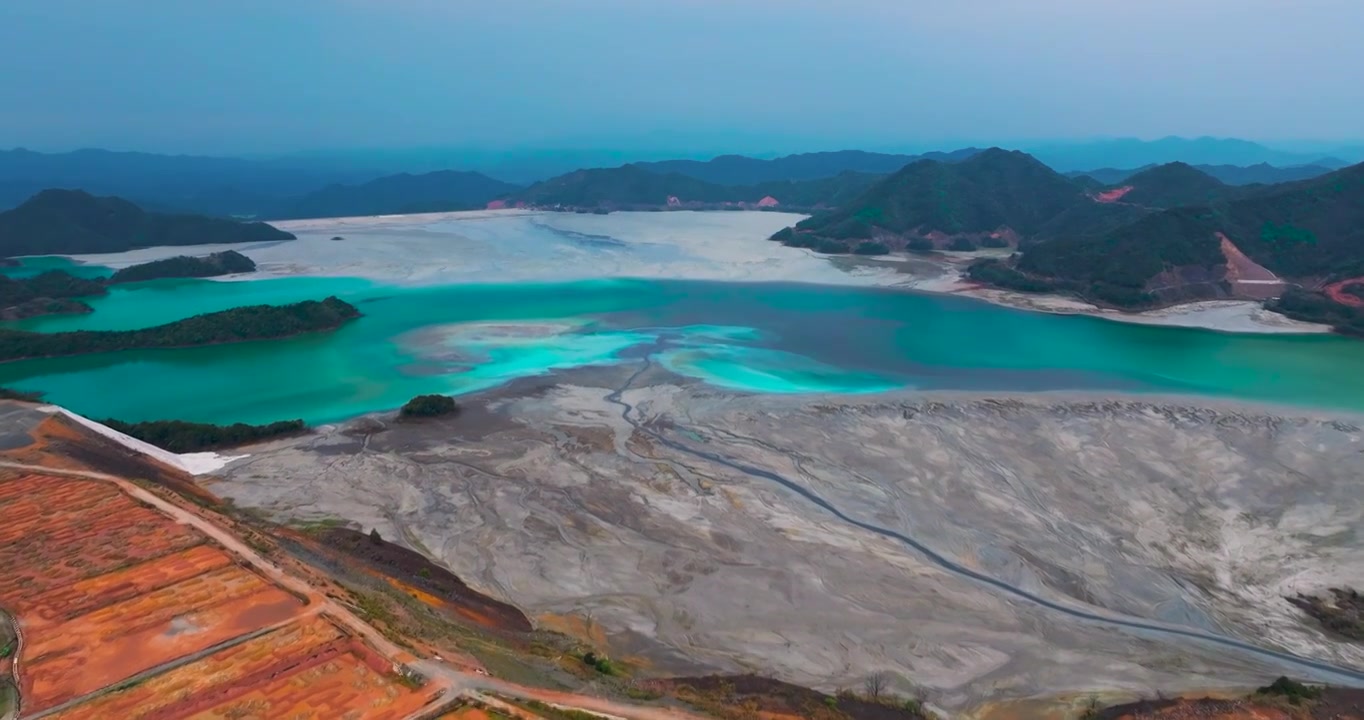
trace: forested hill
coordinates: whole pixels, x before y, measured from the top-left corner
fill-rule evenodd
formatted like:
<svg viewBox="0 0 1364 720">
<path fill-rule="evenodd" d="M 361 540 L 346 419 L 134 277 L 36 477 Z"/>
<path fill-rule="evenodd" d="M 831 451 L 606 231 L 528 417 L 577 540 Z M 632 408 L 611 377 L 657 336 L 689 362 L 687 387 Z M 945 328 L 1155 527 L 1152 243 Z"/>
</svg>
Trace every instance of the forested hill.
<svg viewBox="0 0 1364 720">
<path fill-rule="evenodd" d="M 0 320 L 14 320 L 41 315 L 56 314 L 81 314 L 91 312 L 93 308 L 74 298 L 80 298 L 108 294 L 105 285 L 100 279 L 79 278 L 65 272 L 52 270 L 27 278 L 10 278 L 0 274 Z"/>
<path fill-rule="evenodd" d="M 874 239 L 881 243 L 905 245 L 916 239 L 940 238 L 936 242 L 945 242 L 952 236 L 990 237 L 1001 233 L 1010 237 L 1026 237 L 1039 232 L 1045 223 L 1069 208 L 1089 200 L 1083 187 L 1023 153 L 991 148 L 955 164 L 922 159 L 871 185 L 865 192 L 831 212 L 820 214 L 799 223 L 793 232 L 785 231 L 776 238 L 797 246 L 819 239 L 839 243 Z"/>
<path fill-rule="evenodd" d="M 1047 290 L 1047 284 L 1120 306 L 1135 307 L 1188 298 L 1181 286 L 1202 285 L 1201 293 L 1216 292 L 1227 279 L 1228 258 L 1223 251 L 1221 238 L 1225 236 L 1242 254 L 1278 277 L 1311 285 L 1364 275 L 1364 167 L 1364 163 L 1309 180 L 1267 188 L 1253 195 L 1197 206 L 1176 208 L 1149 215 L 1100 235 L 1060 237 L 1028 247 L 1016 264 L 1017 276 L 1003 274 L 1000 268 L 987 269 L 991 275 L 982 279 L 1007 285 L 1014 283 Z"/>
<path fill-rule="evenodd" d="M 147 212 L 130 202 L 116 197 L 96 197 L 82 191 L 53 189 L 40 192 L 18 207 L 0 214 L 0 257 L 49 254 L 79 254 L 119 252 L 139 247 L 172 246 L 287 240 L 295 236 L 263 223 L 251 223 L 194 215 L 166 214 Z"/>
<path fill-rule="evenodd" d="M 176 348 L 289 337 L 301 334 L 335 329 L 361 315 L 356 308 L 334 296 L 321 301 L 308 301 L 282 306 L 258 305 L 205 314 L 150 328 L 125 331 L 81 331 L 52 333 L 0 330 L 0 362 L 34 358 L 46 358 L 135 349 Z"/>
<path fill-rule="evenodd" d="M 1253 190 L 1233 187 L 1185 163 L 1175 162 L 1146 169 L 1131 176 L 1123 181 L 1115 188 L 1118 202 L 1152 208 L 1166 209 L 1180 206 L 1204 204 L 1247 194 Z"/>
<path fill-rule="evenodd" d="M 253 272 L 256 268 L 255 263 L 247 257 L 235 251 L 230 250 L 201 257 L 183 256 L 172 257 L 131 266 L 116 271 L 109 279 L 111 284 L 166 278 L 200 278 Z"/>
</svg>

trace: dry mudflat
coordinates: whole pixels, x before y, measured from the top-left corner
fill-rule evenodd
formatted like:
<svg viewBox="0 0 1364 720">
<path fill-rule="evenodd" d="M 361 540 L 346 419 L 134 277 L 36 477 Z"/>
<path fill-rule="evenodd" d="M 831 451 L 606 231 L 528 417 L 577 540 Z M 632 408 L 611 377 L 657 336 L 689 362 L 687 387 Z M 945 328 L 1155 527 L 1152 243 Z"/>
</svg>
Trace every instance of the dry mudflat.
<svg viewBox="0 0 1364 720">
<path fill-rule="evenodd" d="M 655 368 L 625 366 L 563 372 L 466 399 L 463 415 L 416 425 L 376 416 L 254 449 L 210 485 L 212 491 L 285 520 L 346 519 L 436 557 L 473 586 L 541 617 L 574 615 L 608 636 L 614 652 L 675 674 L 754 670 L 823 689 L 855 684 L 873 671 L 890 671 L 948 709 L 1055 693 L 1251 686 L 1280 674 L 1360 684 L 1364 649 L 1328 637 L 1282 596 L 1337 585 L 1364 585 L 1364 553 L 1354 530 L 1360 523 L 1364 431 L 1350 418 L 1175 398 L 1099 399 L 1065 395 L 998 398 L 963 396 L 748 396 L 681 381 Z"/>
</svg>

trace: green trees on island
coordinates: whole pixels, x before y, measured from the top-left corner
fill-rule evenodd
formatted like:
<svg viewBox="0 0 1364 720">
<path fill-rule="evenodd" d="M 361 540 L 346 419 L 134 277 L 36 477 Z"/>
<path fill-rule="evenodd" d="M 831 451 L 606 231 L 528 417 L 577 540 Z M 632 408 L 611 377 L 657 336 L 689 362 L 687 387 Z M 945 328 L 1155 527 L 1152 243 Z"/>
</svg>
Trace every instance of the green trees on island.
<svg viewBox="0 0 1364 720">
<path fill-rule="evenodd" d="M 86 313 L 92 311 L 89 306 L 74 298 L 102 295 L 107 292 L 102 280 L 82 278 L 54 269 L 29 278 L 11 278 L 0 275 L 0 320 L 13 320 L 40 315 L 62 313 Z"/>
<path fill-rule="evenodd" d="M 406 418 L 425 418 L 443 416 L 457 413 L 459 409 L 454 399 L 448 396 L 436 394 L 417 395 L 400 408 L 400 416 Z"/>
<path fill-rule="evenodd" d="M 335 297 L 330 297 L 322 301 L 307 301 L 281 306 L 262 305 L 241 307 L 197 316 L 155 327 L 125 331 L 81 331 L 52 333 L 0 330 L 0 361 L 55 357 L 122 350 L 185 347 L 288 337 L 305 333 L 336 329 L 346 322 L 361 315 L 355 307 Z"/>
<path fill-rule="evenodd" d="M 229 250 L 202 257 L 179 256 L 131 266 L 116 271 L 109 280 L 111 284 L 142 281 L 163 278 L 184 278 L 207 277 L 253 272 L 257 265 L 247 257 L 236 251 Z"/>
<path fill-rule="evenodd" d="M 280 421 L 263 425 L 252 425 L 237 423 L 225 426 L 174 420 L 128 423 L 112 419 L 100 421 L 112 429 L 171 452 L 180 453 L 204 451 L 238 446 L 302 432 L 307 428 L 302 420 Z"/>
</svg>

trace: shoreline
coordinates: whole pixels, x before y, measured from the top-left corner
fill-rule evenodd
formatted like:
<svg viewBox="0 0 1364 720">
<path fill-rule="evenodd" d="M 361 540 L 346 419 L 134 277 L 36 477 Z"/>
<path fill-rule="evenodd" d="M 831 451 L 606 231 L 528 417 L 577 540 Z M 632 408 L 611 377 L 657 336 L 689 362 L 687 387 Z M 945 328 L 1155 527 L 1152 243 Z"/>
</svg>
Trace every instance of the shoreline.
<svg viewBox="0 0 1364 720">
<path fill-rule="evenodd" d="M 1306 335 L 1332 334 L 1332 326 L 1295 320 L 1265 309 L 1258 301 L 1233 299 L 1193 301 L 1145 311 L 1129 312 L 1101 307 L 1085 301 L 1063 295 L 1026 293 L 990 287 L 968 280 L 957 267 L 961 261 L 924 259 L 944 270 L 938 277 L 911 279 L 896 286 L 933 294 L 972 298 L 1003 307 L 1032 312 L 1092 317 L 1108 321 L 1167 327 L 1184 327 L 1231 333 L 1277 335 L 1285 334 Z"/>
<path fill-rule="evenodd" d="M 777 256 L 736 257 L 730 250 L 714 250 L 693 260 L 726 266 L 725 271 L 709 268 L 676 278 L 726 282 L 801 282 L 826 285 L 876 287 L 971 298 L 1012 309 L 1061 315 L 1080 315 L 1118 322 L 1170 327 L 1185 327 L 1232 333 L 1317 335 L 1333 333 L 1329 325 L 1294 320 L 1266 310 L 1254 300 L 1210 300 L 1189 302 L 1153 310 L 1126 312 L 1102 307 L 1063 295 L 1025 293 L 988 287 L 966 280 L 960 268 L 975 258 L 1000 255 L 997 251 L 925 256 L 905 254 L 870 257 L 832 255 L 771 244 L 794 252 L 784 256 L 824 262 L 831 272 L 815 272 Z M 504 209 L 293 220 L 272 223 L 279 228 L 305 233 L 294 241 L 189 247 L 143 248 L 115 254 L 67 255 L 73 262 L 99 264 L 114 268 L 178 254 L 283 246 L 304 249 L 320 235 L 335 234 L 343 237 L 347 229 L 361 233 L 387 230 L 426 233 L 432 223 L 546 215 L 566 216 L 576 223 L 584 217 L 597 222 L 601 217 L 521 209 Z M 257 272 L 204 279 L 216 282 L 239 282 L 286 277 L 353 277 L 398 285 L 432 285 L 439 274 L 367 272 L 356 261 L 329 267 L 306 258 L 268 258 L 259 259 Z M 648 264 L 598 275 L 604 278 L 664 279 L 668 274 L 631 273 L 631 270 L 658 270 Z M 758 273 L 737 274 L 727 270 L 737 260 L 758 266 Z M 670 238 L 634 240 L 636 245 L 692 245 Z M 553 280 L 512 275 L 501 282 L 544 282 Z M 618 217 L 655 216 L 659 213 L 619 212 Z M 450 285 L 469 282 L 468 278 L 449 277 Z M 772 273 L 773 263 L 790 269 Z M 762 212 L 752 214 L 775 217 L 782 214 Z M 706 214 L 698 211 L 686 211 L 682 214 Z M 749 214 L 725 212 L 724 216 Z"/>
</svg>

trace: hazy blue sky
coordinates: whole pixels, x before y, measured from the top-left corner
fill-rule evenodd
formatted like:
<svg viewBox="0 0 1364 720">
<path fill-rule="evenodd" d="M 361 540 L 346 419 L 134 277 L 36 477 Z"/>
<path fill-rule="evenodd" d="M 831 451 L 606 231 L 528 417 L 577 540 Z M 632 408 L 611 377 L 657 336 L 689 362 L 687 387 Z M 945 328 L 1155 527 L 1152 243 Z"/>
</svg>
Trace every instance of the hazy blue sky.
<svg viewBox="0 0 1364 720">
<path fill-rule="evenodd" d="M 1364 135 L 1364 0 L 541 0 L 4 0 L 0 5 L 0 145 L 58 150 L 81 146 L 192 152 L 263 152 L 350 146 L 696 146 L 752 151 L 933 145 L 953 141 L 1108 136 L 1218 135 L 1266 139 L 1353 139 Z"/>
</svg>

